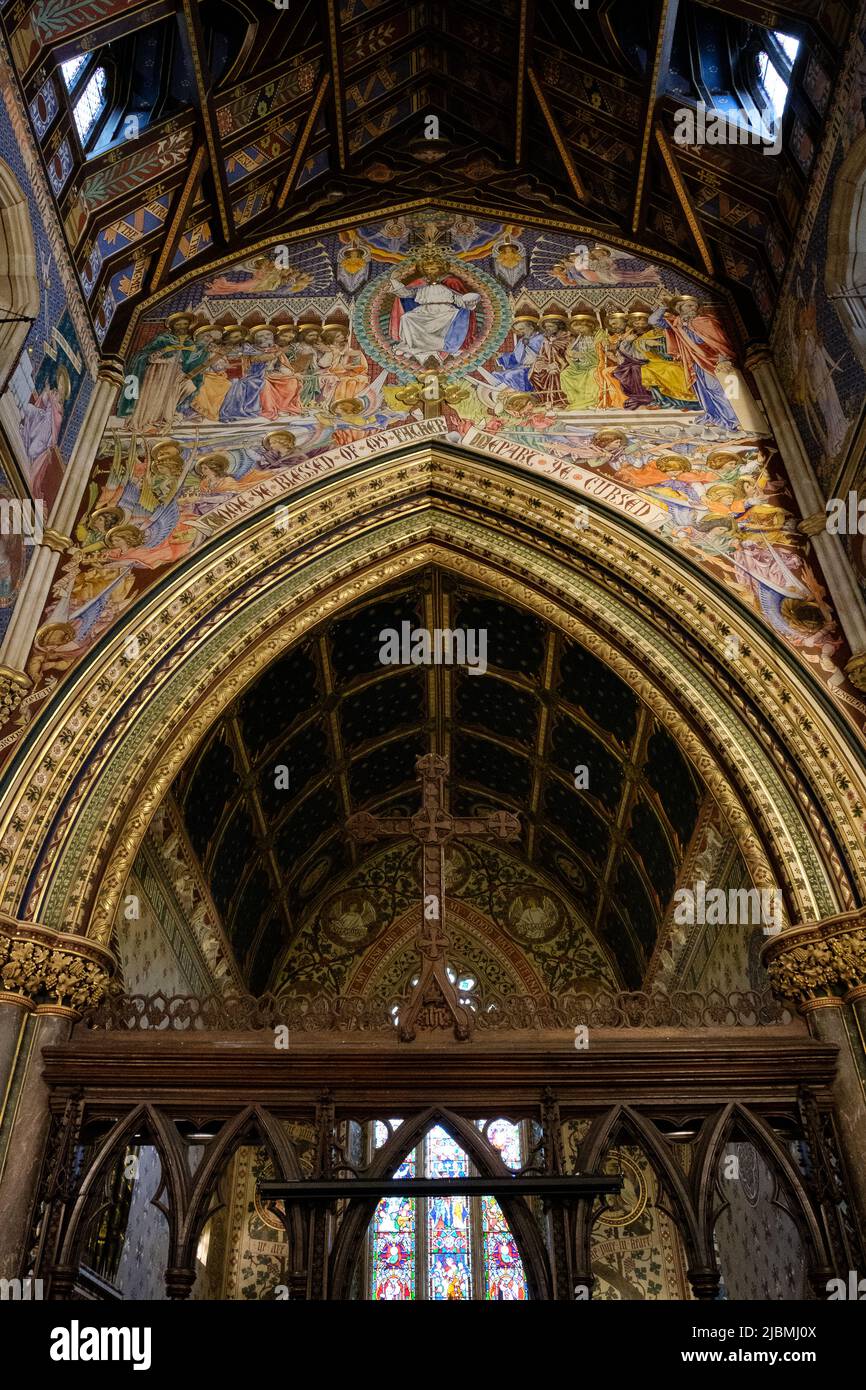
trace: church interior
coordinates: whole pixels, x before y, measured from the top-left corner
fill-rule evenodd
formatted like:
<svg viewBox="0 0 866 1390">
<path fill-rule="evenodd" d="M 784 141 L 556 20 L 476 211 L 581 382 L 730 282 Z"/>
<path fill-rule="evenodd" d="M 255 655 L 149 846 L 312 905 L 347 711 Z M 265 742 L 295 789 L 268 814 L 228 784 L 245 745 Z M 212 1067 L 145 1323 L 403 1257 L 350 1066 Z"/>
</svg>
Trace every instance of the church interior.
<svg viewBox="0 0 866 1390">
<path fill-rule="evenodd" d="M 866 973 L 866 2 L 858 0 L 289 0 L 0 0 L 0 1293 L 6 1298 L 106 1305 L 273 1301 L 796 1303 L 866 1296 Z"/>
</svg>

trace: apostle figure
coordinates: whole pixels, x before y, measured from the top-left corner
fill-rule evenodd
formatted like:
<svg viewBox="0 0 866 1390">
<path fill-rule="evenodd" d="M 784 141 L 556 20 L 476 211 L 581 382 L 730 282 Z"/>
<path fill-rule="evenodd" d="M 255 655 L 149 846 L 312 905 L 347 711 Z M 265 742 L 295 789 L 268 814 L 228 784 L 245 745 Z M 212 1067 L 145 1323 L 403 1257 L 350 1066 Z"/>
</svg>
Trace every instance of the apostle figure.
<svg viewBox="0 0 866 1390">
<path fill-rule="evenodd" d="M 418 274 L 405 283 L 394 277 L 389 282 L 395 296 L 390 322 L 390 332 L 398 356 L 413 358 L 423 365 L 431 356 L 438 361 L 461 352 L 476 336 L 476 308 L 481 295 L 469 290 L 460 277 L 449 273 L 442 257 L 436 252 L 423 252 L 417 260 Z"/>
<path fill-rule="evenodd" d="M 602 356 L 601 377 L 601 394 L 600 405 L 604 408 L 622 409 L 625 405 L 625 393 L 622 385 L 616 374 L 616 370 L 620 363 L 618 349 L 620 341 L 627 327 L 627 314 L 621 311 L 610 311 L 606 317 L 606 329 L 603 333 L 600 342 Z"/>
<path fill-rule="evenodd" d="M 561 387 L 566 397 L 568 410 L 593 410 L 598 409 L 601 389 L 599 339 L 601 335 L 597 322 L 591 314 L 579 313 L 572 316 L 570 326 L 573 335 L 568 348 L 569 364 L 561 374 Z"/>
<path fill-rule="evenodd" d="M 569 340 L 565 317 L 561 312 L 547 312 L 542 317 L 542 342 L 537 352 L 536 359 L 529 372 L 529 379 L 532 390 L 547 409 L 563 409 L 569 404 L 561 386 L 561 374 L 569 365 Z"/>
<path fill-rule="evenodd" d="M 369 370 L 367 360 L 363 353 L 349 345 L 349 337 L 346 327 L 341 323 L 324 323 L 322 331 L 322 339 L 324 347 L 320 362 L 322 373 L 322 404 L 327 412 L 336 413 L 349 402 L 354 406 L 369 384 Z"/>
<path fill-rule="evenodd" d="M 262 413 L 261 399 L 265 384 L 266 372 L 280 354 L 276 346 L 274 332 L 269 324 L 258 324 L 249 329 L 249 342 L 243 350 L 241 360 L 243 369 L 241 375 L 232 382 L 220 409 L 219 420 L 227 423 L 260 417 Z"/>
<path fill-rule="evenodd" d="M 529 371 L 536 359 L 538 351 L 543 341 L 538 315 L 534 313 L 523 313 L 515 316 L 512 327 L 514 342 L 512 351 L 499 354 L 497 358 L 497 370 L 490 374 L 496 383 L 517 392 L 524 393 L 530 392 Z"/>
<path fill-rule="evenodd" d="M 138 395 L 130 398 L 123 390 L 117 412 L 119 416 L 132 415 L 131 427 L 138 432 L 156 432 L 170 428 L 180 401 L 186 394 L 188 380 L 206 360 L 209 351 L 191 333 L 194 315 L 180 311 L 167 316 L 165 328 L 133 356 L 129 364 L 129 374 L 138 382 Z"/>
<path fill-rule="evenodd" d="M 641 369 L 642 382 L 657 406 L 699 410 L 700 404 L 687 379 L 685 368 L 680 360 L 668 351 L 663 328 L 650 326 L 650 316 L 647 311 L 635 309 L 628 313 L 628 325 L 635 330 L 634 348 L 645 360 Z"/>
<path fill-rule="evenodd" d="M 685 367 L 690 384 L 694 388 L 708 422 L 733 430 L 738 428 L 737 418 L 714 371 L 720 363 L 733 361 L 734 350 L 716 319 L 706 314 L 700 314 L 698 301 L 693 295 L 678 296 L 670 308 L 657 309 L 649 316 L 649 323 L 665 328 L 669 351 L 676 354 Z"/>
<path fill-rule="evenodd" d="M 295 367 L 298 333 L 293 324 L 280 326 L 276 331 L 276 346 L 278 351 L 266 368 L 265 381 L 260 400 L 261 414 L 272 421 L 282 415 L 292 415 L 301 412 L 301 379 Z"/>
</svg>

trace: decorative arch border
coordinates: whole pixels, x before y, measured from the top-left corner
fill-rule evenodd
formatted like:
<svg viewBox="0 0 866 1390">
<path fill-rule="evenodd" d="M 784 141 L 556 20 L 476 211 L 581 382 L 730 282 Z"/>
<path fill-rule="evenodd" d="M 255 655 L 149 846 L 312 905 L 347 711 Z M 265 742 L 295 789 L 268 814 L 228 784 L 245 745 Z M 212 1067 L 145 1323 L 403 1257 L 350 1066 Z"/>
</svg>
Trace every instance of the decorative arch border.
<svg viewBox="0 0 866 1390">
<path fill-rule="evenodd" d="M 629 683 L 679 743 L 719 802 L 757 886 L 783 885 L 793 914 L 806 922 L 852 907 L 866 889 L 866 862 L 861 817 L 866 798 L 866 771 L 855 735 L 818 683 L 764 626 L 715 581 L 607 505 L 587 497 L 591 525 L 574 532 L 563 509 L 564 489 L 553 481 L 448 445 L 407 449 L 317 481 L 291 499 L 275 525 L 276 502 L 251 515 L 157 585 L 92 652 L 35 721 L 0 785 L 0 910 L 107 943 L 119 896 L 145 828 L 180 766 L 224 709 L 262 669 L 317 625 L 364 597 L 434 562 L 529 609 L 588 647 Z M 724 663 L 725 638 L 738 632 L 743 656 L 735 674 Z M 142 656 L 133 662 L 123 652 L 134 635 Z"/>
</svg>

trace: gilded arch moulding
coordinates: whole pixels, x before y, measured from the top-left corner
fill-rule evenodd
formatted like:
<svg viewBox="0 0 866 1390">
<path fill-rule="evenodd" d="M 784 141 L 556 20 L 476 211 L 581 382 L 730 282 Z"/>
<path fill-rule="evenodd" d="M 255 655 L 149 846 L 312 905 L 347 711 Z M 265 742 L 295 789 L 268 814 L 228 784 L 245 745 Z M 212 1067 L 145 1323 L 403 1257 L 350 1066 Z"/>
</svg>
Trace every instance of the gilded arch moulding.
<svg viewBox="0 0 866 1390">
<path fill-rule="evenodd" d="M 39 921 L 108 941 L 114 906 L 147 823 L 180 765 L 222 710 L 262 668 L 316 625 L 357 599 L 433 561 L 506 594 L 585 644 L 627 680 L 677 738 L 719 801 L 759 887 L 783 882 L 798 918 L 825 916 L 853 904 L 852 884 L 866 882 L 856 802 L 866 798 L 865 778 L 841 720 L 832 721 L 817 686 L 719 588 L 602 503 L 591 506 L 591 525 L 577 534 L 568 526 L 556 485 L 444 448 L 417 448 L 314 485 L 288 506 L 289 525 L 275 525 L 273 510 L 255 513 L 165 581 L 102 644 L 32 727 L 7 775 L 0 837 L 5 909 Z M 747 638 L 742 670 L 730 680 L 723 659 L 724 637 L 733 629 Z M 815 756 L 815 723 L 824 739 L 826 756 Z M 140 643 L 137 660 L 123 653 L 132 635 Z M 810 729 L 799 728 L 795 714 L 810 711 Z M 846 865 L 839 858 L 833 839 L 845 846 Z"/>
</svg>

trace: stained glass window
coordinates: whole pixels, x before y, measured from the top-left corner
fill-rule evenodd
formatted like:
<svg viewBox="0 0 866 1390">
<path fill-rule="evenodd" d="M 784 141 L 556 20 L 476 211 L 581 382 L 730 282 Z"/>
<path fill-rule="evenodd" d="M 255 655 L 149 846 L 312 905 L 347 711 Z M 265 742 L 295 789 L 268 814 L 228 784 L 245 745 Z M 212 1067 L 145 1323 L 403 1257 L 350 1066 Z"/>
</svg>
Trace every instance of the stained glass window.
<svg viewBox="0 0 866 1390">
<path fill-rule="evenodd" d="M 380 1200 L 370 1229 L 370 1297 L 387 1300 L 414 1299 L 464 1301 L 473 1299 L 526 1300 L 526 1278 L 518 1250 L 499 1203 L 493 1197 L 436 1196 L 420 1199 L 390 1197 Z M 395 1172 L 394 1177 L 410 1177 L 418 1173 L 433 1178 L 468 1176 L 473 1171 L 466 1152 L 441 1125 L 432 1129 Z M 522 1140 L 520 1126 L 505 1120 L 494 1120 L 486 1127 L 486 1137 L 509 1168 L 518 1169 L 522 1162 Z M 373 1136 L 373 1148 L 380 1148 L 389 1139 L 389 1126 L 376 1121 Z M 399 1127 L 399 1120 L 390 1120 L 391 1133 Z"/>
</svg>

